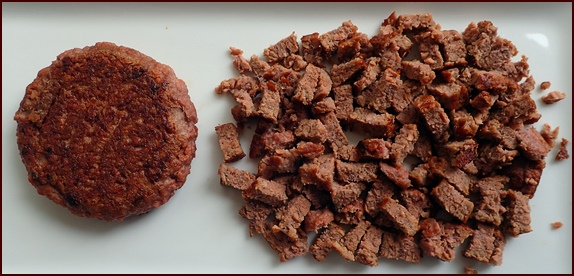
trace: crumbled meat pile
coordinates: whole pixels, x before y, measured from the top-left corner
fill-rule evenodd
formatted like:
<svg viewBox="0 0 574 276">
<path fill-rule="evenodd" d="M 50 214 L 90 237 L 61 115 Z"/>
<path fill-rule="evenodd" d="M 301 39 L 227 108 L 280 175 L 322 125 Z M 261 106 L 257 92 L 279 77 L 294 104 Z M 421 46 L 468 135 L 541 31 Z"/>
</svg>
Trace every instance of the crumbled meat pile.
<svg viewBox="0 0 574 276">
<path fill-rule="evenodd" d="M 501 265 L 506 236 L 515 237 L 532 231 L 529 201 L 534 195 L 546 164 L 545 158 L 557 140 L 558 130 L 547 125 L 539 132 L 531 125 L 541 118 L 531 94 L 535 86 L 526 57 L 514 62 L 510 60 L 519 52 L 510 41 L 497 35 L 497 28 L 489 21 L 472 23 L 461 33 L 455 30 L 442 30 L 429 14 L 397 15 L 393 13 L 381 24 L 379 33 L 372 37 L 362 34 L 350 20 L 330 32 L 304 35 L 299 42 L 294 33 L 264 50 L 264 60 L 253 54 L 249 59 L 242 56 L 242 50 L 231 47 L 232 63 L 241 76 L 222 81 L 215 92 L 232 94 L 237 104 L 230 110 L 236 122 L 218 126 L 217 131 L 225 158 L 218 171 L 222 184 L 240 190 L 245 204 L 238 213 L 249 221 L 250 235 L 261 234 L 283 262 L 308 252 L 318 261 L 322 261 L 334 251 L 349 260 L 376 267 L 380 258 L 397 259 L 417 264 L 424 255 L 447 261 L 455 259 L 455 249 L 469 239 L 462 251 L 465 257 L 494 265 Z M 259 161 L 256 173 L 236 169 L 229 164 L 245 156 L 239 143 L 239 134 L 246 122 L 256 126 L 248 154 L 249 158 Z M 355 132 L 364 135 L 356 144 L 349 141 L 346 132 Z"/>
</svg>

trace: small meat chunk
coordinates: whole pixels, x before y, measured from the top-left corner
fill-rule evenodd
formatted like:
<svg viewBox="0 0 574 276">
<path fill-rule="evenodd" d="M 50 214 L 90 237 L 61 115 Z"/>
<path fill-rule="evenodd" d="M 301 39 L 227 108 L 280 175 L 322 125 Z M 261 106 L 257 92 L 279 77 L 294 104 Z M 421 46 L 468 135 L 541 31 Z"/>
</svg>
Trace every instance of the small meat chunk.
<svg viewBox="0 0 574 276">
<path fill-rule="evenodd" d="M 361 140 L 358 144 L 357 147 L 361 156 L 361 158 L 366 159 L 388 159 L 390 155 L 391 143 L 381 138 L 369 138 Z"/>
<path fill-rule="evenodd" d="M 407 14 L 399 15 L 396 21 L 397 26 L 405 30 L 418 30 L 431 28 L 436 26 L 436 24 L 432 17 L 431 13 L 419 13 L 415 14 Z"/>
<path fill-rule="evenodd" d="M 473 138 L 477 132 L 479 128 L 479 126 L 473 116 L 465 110 L 459 110 L 452 113 L 452 127 L 454 135 L 456 140 L 461 140 Z"/>
<path fill-rule="evenodd" d="M 448 154 L 449 159 L 452 166 L 462 169 L 476 160 L 478 156 L 478 150 L 479 144 L 473 139 L 464 139 L 466 140 L 449 142 L 444 145 L 444 149 Z"/>
<path fill-rule="evenodd" d="M 252 72 L 252 69 L 249 63 L 249 61 L 242 56 L 243 52 L 242 50 L 234 47 L 230 47 L 230 52 L 234 57 L 232 64 L 237 70 L 240 74 L 244 74 L 246 72 Z"/>
<path fill-rule="evenodd" d="M 493 176 L 482 178 L 474 185 L 473 189 L 478 190 L 481 199 L 475 204 L 475 209 L 472 216 L 475 220 L 486 223 L 490 223 L 498 227 L 503 222 L 503 215 L 506 211 L 506 208 L 502 205 L 502 201 L 505 194 L 503 190 L 506 184 L 510 179 L 506 176 L 497 175 L 499 176 Z"/>
<path fill-rule="evenodd" d="M 498 95 L 494 95 L 486 91 L 482 91 L 476 95 L 470 102 L 471 106 L 477 109 L 482 110 L 487 110 L 491 108 L 499 97 Z"/>
<path fill-rule="evenodd" d="M 273 170 L 269 173 L 264 173 L 261 171 L 258 172 L 259 175 L 273 175 L 273 173 L 292 173 L 296 172 L 300 164 L 300 156 L 297 151 L 298 150 L 292 149 L 287 150 L 285 149 L 277 149 L 273 154 L 265 156 L 261 161 L 265 163 L 265 170 Z"/>
<path fill-rule="evenodd" d="M 418 42 L 419 50 L 421 59 L 424 63 L 429 65 L 433 70 L 439 70 L 444 68 L 444 59 L 440 49 L 442 45 L 439 44 L 439 42 L 443 37 L 443 33 L 439 29 L 433 28 L 413 36 L 414 40 Z"/>
<path fill-rule="evenodd" d="M 390 157 L 397 163 L 402 163 L 408 154 L 412 153 L 415 144 L 419 136 L 419 132 L 417 128 L 416 124 L 406 124 L 401 127 L 399 133 L 395 137 L 394 143 L 392 143 L 390 153 Z"/>
<path fill-rule="evenodd" d="M 333 222 L 331 222 L 326 229 L 320 232 L 316 240 L 314 241 L 309 250 L 311 253 L 314 259 L 320 262 L 326 259 L 327 255 L 333 250 L 332 244 L 340 240 L 345 234 L 345 230 L 339 225 Z"/>
<path fill-rule="evenodd" d="M 336 110 L 335 102 L 334 102 L 333 98 L 328 96 L 319 101 L 315 102 L 316 103 L 312 106 L 312 110 L 313 114 L 324 114 L 330 112 L 335 112 Z"/>
<path fill-rule="evenodd" d="M 414 236 L 418 230 L 418 217 L 416 217 L 407 210 L 407 208 L 402 205 L 395 200 L 387 197 L 381 201 L 381 208 L 382 212 L 386 214 L 393 222 L 396 227 L 409 236 Z"/>
<path fill-rule="evenodd" d="M 562 100 L 566 97 L 566 94 L 563 92 L 555 91 L 551 91 L 553 92 L 550 92 L 546 95 L 542 96 L 542 101 L 547 104 L 552 104 Z"/>
<path fill-rule="evenodd" d="M 396 234 L 391 232 L 383 231 L 382 239 L 381 244 L 379 251 L 379 256 L 389 259 L 402 260 L 411 263 L 419 263 L 421 259 L 422 255 L 421 251 L 414 238 L 403 233 Z"/>
<path fill-rule="evenodd" d="M 552 128 L 549 124 L 544 124 L 542 129 L 540 133 L 550 148 L 554 147 L 556 142 L 555 141 L 557 138 L 559 134 L 559 127 L 557 127 L 553 129 Z"/>
<path fill-rule="evenodd" d="M 240 103 L 239 98 L 238 98 L 240 94 L 246 94 L 252 105 L 251 97 L 254 96 L 259 88 L 259 83 L 258 79 L 253 77 L 249 76 L 242 75 L 242 76 L 222 81 L 216 88 L 215 90 L 217 94 L 229 93 Z"/>
<path fill-rule="evenodd" d="M 530 198 L 534 197 L 536 191 L 540 181 L 544 167 L 545 168 L 546 163 L 545 160 L 537 160 L 535 161 L 527 159 L 523 157 L 519 157 L 513 161 L 511 165 L 505 167 L 505 174 L 510 177 L 509 186 L 513 189 L 519 191 Z"/>
<path fill-rule="evenodd" d="M 299 49 L 299 45 L 295 33 L 292 34 L 285 38 L 281 40 L 277 43 L 265 49 L 263 55 L 270 61 L 268 62 L 274 63 L 284 59 L 294 53 L 297 53 Z"/>
<path fill-rule="evenodd" d="M 379 165 L 380 170 L 392 181 L 399 187 L 404 190 L 411 186 L 411 182 L 409 177 L 409 173 L 404 164 L 395 164 L 397 163 L 391 165 L 384 162 L 380 162 Z"/>
<path fill-rule="evenodd" d="M 450 110 L 459 110 L 463 108 L 468 102 L 469 97 L 468 90 L 465 86 L 460 85 L 456 83 L 448 84 L 440 83 L 442 84 L 429 84 L 427 87 L 428 91 L 436 98 L 445 109 Z"/>
<path fill-rule="evenodd" d="M 219 141 L 219 145 L 223 153 L 224 157 L 224 162 L 229 163 L 237 161 L 241 159 L 246 156 L 246 155 L 241 146 L 239 138 L 239 134 L 236 125 L 232 123 L 228 123 L 216 126 L 215 129 Z"/>
<path fill-rule="evenodd" d="M 377 177 L 378 166 L 376 163 L 368 162 L 357 163 L 355 162 L 347 162 L 339 160 L 335 160 L 335 168 L 337 176 L 337 179 L 347 182 L 371 182 L 378 178 Z"/>
<path fill-rule="evenodd" d="M 528 127 L 518 132 L 517 138 L 519 142 L 518 147 L 523 153 L 526 157 L 532 160 L 539 160 L 544 159 L 550 150 L 551 149 L 542 136 L 534 127 Z"/>
<path fill-rule="evenodd" d="M 478 274 L 478 271 L 474 268 L 469 266 L 465 266 L 464 269 L 464 274 Z"/>
<path fill-rule="evenodd" d="M 444 141 L 448 139 L 449 135 L 447 130 L 449 127 L 450 120 L 438 101 L 431 95 L 424 95 L 416 98 L 413 103 L 420 116 L 424 117 L 425 124 L 428 129 L 432 134 L 435 140 L 440 141 Z"/>
<path fill-rule="evenodd" d="M 383 198 L 387 197 L 392 198 L 395 193 L 395 188 L 393 184 L 388 180 L 376 180 L 371 186 L 367 194 L 365 201 L 365 205 L 364 207 L 366 212 L 373 217 L 376 217 L 380 210 L 380 206 L 382 202 Z"/>
<path fill-rule="evenodd" d="M 338 86 L 342 84 L 346 81 L 353 75 L 360 70 L 365 67 L 365 61 L 361 58 L 355 58 L 345 63 L 337 64 L 333 65 L 331 71 L 330 70 L 333 86 Z"/>
<path fill-rule="evenodd" d="M 309 105 L 315 100 L 320 100 L 328 96 L 331 90 L 332 86 L 332 82 L 330 77 L 328 73 L 323 69 L 312 64 L 308 64 L 304 74 L 301 78 L 294 92 L 295 94 L 292 99 L 297 101 L 305 105 Z"/>
<path fill-rule="evenodd" d="M 428 161 L 430 171 L 434 175 L 444 179 L 449 183 L 455 187 L 459 192 L 466 196 L 469 195 L 471 183 L 470 177 L 460 169 L 457 168 L 448 163 L 446 159 L 438 157 L 433 157 Z"/>
<path fill-rule="evenodd" d="M 318 233 L 321 229 L 326 228 L 334 219 L 334 213 L 327 208 L 323 208 L 316 210 L 311 210 L 305 215 L 304 222 L 304 230 L 307 232 L 314 232 Z"/>
<path fill-rule="evenodd" d="M 411 214 L 418 218 L 428 218 L 430 215 L 430 211 L 432 204 L 428 196 L 424 193 L 416 189 L 410 188 L 405 190 L 400 191 L 400 200 L 401 202 Z"/>
<path fill-rule="evenodd" d="M 348 144 L 348 140 L 345 134 L 335 113 L 333 112 L 328 112 L 328 113 L 321 115 L 319 118 L 326 128 L 327 130 L 327 141 L 335 153 L 337 149 Z"/>
<path fill-rule="evenodd" d="M 365 184 L 361 182 L 346 183 L 343 185 L 336 183 L 338 182 L 333 182 L 330 187 L 330 191 L 333 204 L 337 210 L 341 210 L 346 206 L 354 202 L 358 199 L 362 192 L 365 188 Z"/>
<path fill-rule="evenodd" d="M 309 247 L 307 241 L 307 237 L 304 232 L 298 236 L 296 240 L 291 239 L 287 235 L 280 231 L 279 232 L 275 232 L 269 229 L 262 233 L 264 237 L 268 244 L 279 254 L 280 262 L 285 262 L 295 257 L 303 255 L 309 251 Z"/>
<path fill-rule="evenodd" d="M 294 240 L 298 239 L 298 230 L 305 217 L 310 210 L 311 206 L 311 202 L 302 195 L 297 196 L 292 198 L 287 202 L 287 205 L 280 208 L 276 211 L 275 216 L 279 221 L 279 225 L 273 225 L 272 228 L 273 232 L 282 232 L 290 238 Z"/>
<path fill-rule="evenodd" d="M 421 163 L 413 168 L 409 173 L 409 178 L 414 186 L 420 187 L 425 186 L 428 184 L 429 167 L 428 163 Z"/>
<path fill-rule="evenodd" d="M 563 223 L 559 221 L 558 221 L 551 223 L 552 230 L 553 229 L 558 229 L 563 227 Z"/>
<path fill-rule="evenodd" d="M 342 224 L 352 225 L 356 225 L 360 223 L 365 220 L 364 212 L 364 201 L 362 197 L 359 197 L 358 199 L 344 206 L 337 211 L 339 212 L 335 214 L 335 221 Z"/>
<path fill-rule="evenodd" d="M 497 33 L 497 28 L 489 21 L 485 20 L 477 23 L 472 22 L 462 33 L 464 41 L 467 45 L 468 54 L 476 60 L 475 65 L 479 68 L 487 70 L 494 70 L 500 68 L 511 60 L 518 52 L 515 46 L 508 40 L 498 36 Z"/>
<path fill-rule="evenodd" d="M 379 248 L 381 244 L 382 240 L 383 231 L 374 225 L 370 225 L 362 239 L 357 249 L 355 256 L 356 261 L 366 265 L 373 266 L 378 266 L 378 256 Z"/>
<path fill-rule="evenodd" d="M 363 219 L 360 223 L 355 226 L 348 232 L 339 240 L 331 243 L 331 246 L 344 258 L 350 261 L 355 261 L 355 252 L 362 238 L 365 234 L 371 223 Z"/>
<path fill-rule="evenodd" d="M 517 134 L 515 130 L 508 126 L 502 124 L 496 119 L 491 119 L 485 122 L 484 122 L 477 134 L 479 138 L 485 139 L 499 143 L 506 149 L 516 149 L 518 143 L 517 138 Z"/>
<path fill-rule="evenodd" d="M 255 200 L 245 200 L 244 205 L 239 211 L 239 214 L 245 219 L 249 220 L 250 237 L 253 237 L 253 234 L 256 233 L 262 234 L 266 229 L 266 221 L 267 219 L 273 211 L 272 207 L 262 202 Z"/>
<path fill-rule="evenodd" d="M 328 57 L 336 53 L 337 52 L 339 43 L 346 40 L 352 36 L 358 31 L 358 27 L 354 25 L 351 21 L 344 21 L 342 25 L 335 29 L 325 33 L 321 34 L 318 38 L 323 51 Z"/>
<path fill-rule="evenodd" d="M 261 100 L 257 111 L 259 116 L 268 120 L 274 123 L 277 123 L 278 118 L 280 111 L 280 102 L 281 100 L 280 89 L 278 85 L 271 81 L 261 82 L 262 93 L 261 91 Z"/>
<path fill-rule="evenodd" d="M 278 131 L 270 128 L 261 134 L 255 133 L 251 142 L 249 154 L 249 158 L 256 158 L 275 151 L 277 149 L 287 149 L 293 146 L 296 140 L 295 136 L 291 130 Z"/>
<path fill-rule="evenodd" d="M 475 205 L 467 198 L 466 198 L 450 184 L 446 180 L 442 180 L 431 192 L 431 194 L 437 201 L 447 212 L 455 217 L 461 221 L 466 223 L 472 212 Z"/>
<path fill-rule="evenodd" d="M 327 129 L 323 123 L 318 119 L 302 119 L 297 127 L 294 132 L 295 136 L 303 140 L 318 143 L 322 143 L 326 141 L 327 135 Z"/>
<path fill-rule="evenodd" d="M 472 83 L 477 90 L 484 91 L 488 91 L 495 95 L 499 95 L 503 93 L 516 91 L 519 89 L 519 85 L 511 79 L 505 76 L 499 71 L 492 71 L 474 70 L 472 74 Z"/>
<path fill-rule="evenodd" d="M 286 186 L 272 180 L 268 180 L 260 177 L 257 177 L 254 183 L 247 189 L 243 191 L 243 197 L 250 199 L 258 200 L 268 204 L 274 207 L 278 207 L 283 205 L 287 202 L 288 198 L 286 194 Z"/>
<path fill-rule="evenodd" d="M 361 155 L 359 149 L 354 145 L 347 145 L 340 147 L 336 153 L 336 157 L 341 160 L 345 161 L 354 162 L 359 162 L 361 157 Z"/>
<path fill-rule="evenodd" d="M 414 146 L 414 151 L 413 149 L 412 155 L 413 155 L 419 158 L 424 162 L 428 162 L 433 156 L 434 151 L 433 148 L 432 143 L 432 139 L 429 134 L 428 130 L 427 130 L 423 128 L 419 128 L 420 133 L 419 137 Z"/>
<path fill-rule="evenodd" d="M 351 85 L 346 84 L 339 86 L 333 88 L 334 99 L 335 103 L 335 110 L 336 118 L 342 121 L 346 121 L 351 113 L 352 113 L 354 108 L 353 105 L 353 93 Z"/>
<path fill-rule="evenodd" d="M 420 243 L 420 248 L 426 255 L 434 257 L 444 261 L 452 261 L 455 257 L 455 249 L 463 243 L 472 233 L 472 229 L 465 224 L 453 223 L 445 223 L 432 218 L 421 220 L 420 225 L 421 232 Z"/>
<path fill-rule="evenodd" d="M 521 234 L 528 233 L 532 231 L 530 224 L 531 222 L 529 200 L 528 196 L 524 195 L 520 192 L 509 189 L 506 196 L 506 207 L 507 211 L 505 214 L 505 219 L 503 227 L 506 233 L 511 236 L 516 237 Z"/>
<path fill-rule="evenodd" d="M 224 163 L 221 163 L 218 170 L 218 173 L 220 177 L 220 184 L 223 186 L 228 186 L 242 191 L 247 189 L 254 183 L 256 179 L 256 175 L 250 172 L 237 169 L 228 165 Z"/>
<path fill-rule="evenodd" d="M 434 80 L 436 76 L 434 72 L 429 65 L 423 63 L 417 60 L 411 61 L 402 61 L 401 65 L 403 70 L 407 77 L 414 80 L 418 80 L 422 85 L 426 85 L 430 83 Z"/>
<path fill-rule="evenodd" d="M 500 265 L 502 262 L 502 253 L 504 245 L 506 241 L 504 236 L 500 230 L 491 225 L 479 223 L 477 229 L 473 231 L 472 237 L 468 247 L 463 253 L 465 257 L 474 259 L 487 264 Z"/>
<path fill-rule="evenodd" d="M 301 39 L 301 53 L 305 62 L 316 64 L 314 65 L 319 65 L 323 64 L 324 58 L 322 54 L 322 47 L 319 38 L 319 33 L 315 32 L 310 34 L 302 36 Z"/>
<path fill-rule="evenodd" d="M 311 159 L 317 158 L 324 154 L 325 148 L 326 147 L 321 144 L 317 144 L 317 143 L 301 141 L 297 144 L 296 149 L 298 154 L 306 158 Z"/>
<path fill-rule="evenodd" d="M 351 125 L 352 130 L 369 135 L 375 138 L 383 138 L 387 139 L 395 135 L 396 126 L 397 127 L 394 121 L 395 116 L 389 113 L 378 114 L 368 109 L 362 108 L 356 108 L 349 116 L 348 120 Z"/>
<path fill-rule="evenodd" d="M 318 185 L 321 187 L 328 187 L 332 184 L 334 180 L 335 168 L 335 158 L 331 155 L 324 155 L 309 161 L 305 163 L 299 167 L 298 171 L 301 177 L 301 181 L 305 184 L 313 184 Z"/>
<path fill-rule="evenodd" d="M 567 149 L 566 147 L 569 142 L 567 139 L 563 138 L 562 137 L 559 150 L 555 158 L 555 159 L 559 161 L 564 160 L 569 158 L 569 154 Z"/>
<path fill-rule="evenodd" d="M 354 86 L 358 91 L 362 91 L 369 86 L 376 80 L 377 76 L 381 71 L 382 69 L 380 65 L 381 58 L 377 57 L 368 57 L 365 62 L 365 67 L 361 73 L 360 77 L 355 81 Z"/>
<path fill-rule="evenodd" d="M 442 33 L 442 39 L 440 39 L 440 42 L 443 46 L 444 55 L 443 55 L 445 67 L 450 67 L 456 65 L 463 65 L 463 66 L 467 64 L 466 57 L 466 46 L 462 38 L 462 36 L 458 31 L 454 30 L 443 30 Z"/>
</svg>

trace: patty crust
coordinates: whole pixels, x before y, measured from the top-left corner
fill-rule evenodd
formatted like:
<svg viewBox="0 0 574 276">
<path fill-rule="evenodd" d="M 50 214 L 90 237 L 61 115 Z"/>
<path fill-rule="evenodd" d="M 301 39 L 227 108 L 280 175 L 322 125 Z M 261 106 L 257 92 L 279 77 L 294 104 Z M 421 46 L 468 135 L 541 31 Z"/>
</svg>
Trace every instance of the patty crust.
<svg viewBox="0 0 574 276">
<path fill-rule="evenodd" d="M 120 221 L 132 215 L 143 214 L 166 203 L 185 182 L 196 152 L 197 124 L 197 113 L 184 81 L 177 78 L 173 69 L 136 50 L 108 42 L 100 42 L 92 46 L 68 50 L 60 54 L 51 65 L 39 71 L 34 81 L 27 86 L 24 98 L 14 118 L 17 123 L 17 142 L 22 160 L 27 170 L 29 182 L 36 188 L 37 192 L 81 217 L 92 217 L 108 221 Z"/>
</svg>

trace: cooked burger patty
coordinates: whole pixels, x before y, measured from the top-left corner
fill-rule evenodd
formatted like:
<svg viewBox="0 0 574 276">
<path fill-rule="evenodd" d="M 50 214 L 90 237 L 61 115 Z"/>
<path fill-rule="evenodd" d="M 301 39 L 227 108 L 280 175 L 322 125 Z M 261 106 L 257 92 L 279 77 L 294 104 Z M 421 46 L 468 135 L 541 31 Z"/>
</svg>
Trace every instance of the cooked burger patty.
<svg viewBox="0 0 574 276">
<path fill-rule="evenodd" d="M 197 114 L 184 81 L 178 79 L 171 68 L 133 49 L 106 42 L 101 42 L 93 46 L 65 51 L 49 66 L 41 70 L 36 78 L 26 89 L 26 93 L 14 118 L 17 123 L 17 141 L 22 160 L 28 172 L 28 179 L 40 194 L 67 208 L 76 216 L 93 217 L 109 221 L 116 220 L 120 221 L 129 216 L 145 213 L 167 202 L 173 196 L 174 191 L 182 187 L 190 171 L 191 161 L 195 157 L 197 132 Z"/>
</svg>

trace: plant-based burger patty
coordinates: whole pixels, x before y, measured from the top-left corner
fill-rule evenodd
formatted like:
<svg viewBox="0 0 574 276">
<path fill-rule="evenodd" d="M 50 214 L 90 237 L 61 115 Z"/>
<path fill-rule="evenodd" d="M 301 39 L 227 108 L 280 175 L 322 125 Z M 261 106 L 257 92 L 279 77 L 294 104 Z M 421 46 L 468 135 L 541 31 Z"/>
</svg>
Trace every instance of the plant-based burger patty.
<svg viewBox="0 0 574 276">
<path fill-rule="evenodd" d="M 22 160 L 27 170 L 30 183 L 37 189 L 38 193 L 69 209 L 73 214 L 84 217 L 93 217 L 109 221 L 116 220 L 120 221 L 131 215 L 143 214 L 166 203 L 173 195 L 174 191 L 182 187 L 190 170 L 191 162 L 196 153 L 197 119 L 196 109 L 189 96 L 185 82 L 177 78 L 171 67 L 160 63 L 136 50 L 106 42 L 101 42 L 89 47 L 72 49 L 61 53 L 51 65 L 39 71 L 35 80 L 27 86 L 25 95 L 14 118 L 17 123 L 17 141 Z"/>
</svg>

